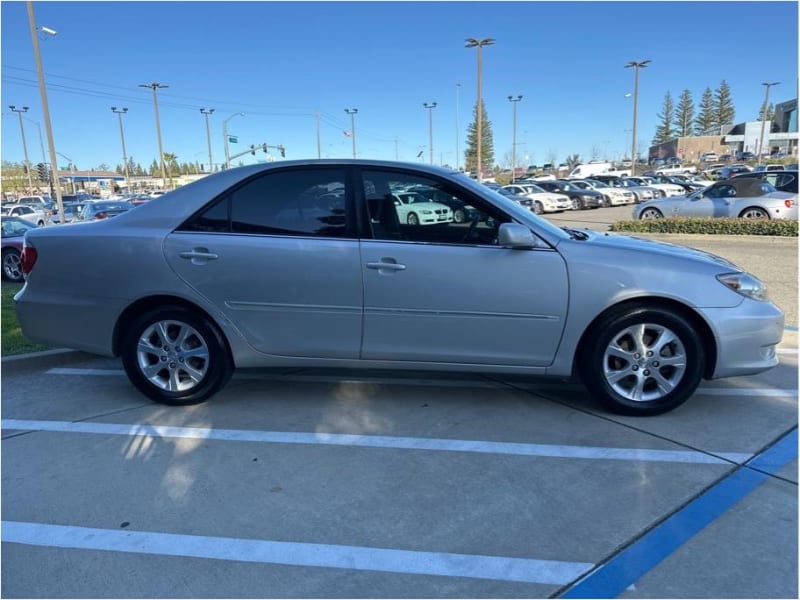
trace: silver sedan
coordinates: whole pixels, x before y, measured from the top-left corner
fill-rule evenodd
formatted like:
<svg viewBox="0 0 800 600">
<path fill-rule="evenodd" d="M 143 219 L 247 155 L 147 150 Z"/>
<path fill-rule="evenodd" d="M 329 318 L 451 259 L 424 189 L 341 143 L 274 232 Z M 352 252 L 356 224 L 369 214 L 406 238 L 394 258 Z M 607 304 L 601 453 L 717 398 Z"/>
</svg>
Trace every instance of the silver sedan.
<svg viewBox="0 0 800 600">
<path fill-rule="evenodd" d="M 798 219 L 797 194 L 777 191 L 770 183 L 757 179 L 736 179 L 718 181 L 710 186 L 687 195 L 670 197 L 656 200 L 638 205 L 633 212 L 634 219 L 648 219 L 668 217 L 684 217 L 707 218 L 715 217 L 732 218 Z"/>
<path fill-rule="evenodd" d="M 560 228 L 460 173 L 433 166 L 364 160 L 284 161 L 216 173 L 112 219 L 31 230 L 26 235 L 22 261 L 27 283 L 14 299 L 23 332 L 32 340 L 120 358 L 132 384 L 154 401 L 177 405 L 201 402 L 221 390 L 236 368 L 273 366 L 366 368 L 485 372 L 558 377 L 579 376 L 594 397 L 612 411 L 638 415 L 663 413 L 687 401 L 702 379 L 754 374 L 776 366 L 784 313 L 767 299 L 762 282 L 723 259 L 690 249 L 623 236 Z M 443 192 L 476 209 L 474 217 L 465 223 L 415 224 L 399 219 L 393 194 L 410 189 Z"/>
</svg>

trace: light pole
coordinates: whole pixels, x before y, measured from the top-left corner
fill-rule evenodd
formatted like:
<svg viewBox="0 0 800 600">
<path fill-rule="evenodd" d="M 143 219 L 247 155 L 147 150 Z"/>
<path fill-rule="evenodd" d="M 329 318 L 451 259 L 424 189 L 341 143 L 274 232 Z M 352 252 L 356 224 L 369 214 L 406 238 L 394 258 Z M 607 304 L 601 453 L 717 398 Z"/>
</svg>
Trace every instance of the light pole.
<svg viewBox="0 0 800 600">
<path fill-rule="evenodd" d="M 111 107 L 112 112 L 118 115 L 120 134 L 121 138 L 124 167 L 126 179 L 126 183 L 129 191 L 131 187 L 131 183 L 128 162 L 125 143 L 122 119 L 122 115 L 128 113 L 128 108 L 124 107 L 118 110 L 117 107 Z"/>
<path fill-rule="evenodd" d="M 215 109 L 211 108 L 212 109 L 201 108 L 200 111 L 205 117 L 205 121 L 207 134 L 208 158 L 209 158 L 209 173 L 213 173 L 213 168 L 212 153 L 210 132 L 209 119 L 209 115 L 214 113 Z"/>
<path fill-rule="evenodd" d="M 26 117 L 24 118 L 33 124 L 37 125 L 38 135 L 39 140 L 40 144 L 40 149 L 42 156 L 42 162 L 45 163 L 47 162 L 46 157 L 40 123 Z"/>
<path fill-rule="evenodd" d="M 63 206 L 55 147 L 50 117 L 45 80 L 40 51 L 38 31 L 36 26 L 33 2 L 28 0 L 27 7 L 30 31 L 33 45 L 43 112 L 48 140 L 49 152 L 52 169 L 53 192 L 55 193 L 58 212 L 63 215 Z M 53 36 L 57 33 L 54 29 L 42 27 L 42 33 Z"/>
<path fill-rule="evenodd" d="M 223 121 L 224 153 L 225 151 L 225 169 L 228 169 L 230 165 L 230 159 L 228 143 L 227 123 L 232 119 L 237 116 L 244 116 L 244 113 L 238 112 L 233 114 Z"/>
<path fill-rule="evenodd" d="M 625 68 L 634 67 L 635 79 L 633 103 L 633 124 L 632 135 L 631 158 L 632 162 L 631 171 L 631 175 L 635 177 L 637 162 L 636 146 L 637 126 L 638 90 L 638 77 L 639 69 L 647 66 L 652 61 L 648 60 L 643 61 L 631 61 L 625 65 Z"/>
<path fill-rule="evenodd" d="M 522 95 L 513 96 L 509 95 L 508 100 L 512 103 L 513 109 L 513 121 L 512 144 L 512 178 L 511 183 L 513 184 L 515 179 L 516 165 L 516 111 L 517 103 L 522 99 Z"/>
<path fill-rule="evenodd" d="M 352 146 L 352 150 L 353 158 L 356 159 L 356 142 L 355 119 L 355 115 L 358 111 L 357 107 L 350 109 L 344 109 L 351 117 L 351 128 Z"/>
<path fill-rule="evenodd" d="M 460 141 L 460 130 L 459 118 L 460 102 L 460 94 L 461 84 L 457 82 L 456 87 L 456 169 L 458 170 L 460 166 L 460 151 L 459 147 Z"/>
<path fill-rule="evenodd" d="M 162 177 L 162 185 L 165 185 L 166 181 L 166 174 L 163 153 L 162 139 L 161 134 L 159 114 L 158 108 L 157 89 L 162 88 L 167 88 L 170 86 L 154 82 L 149 84 L 140 84 L 139 87 L 151 88 L 153 92 L 156 126 L 157 130 L 157 136 L 159 155 L 159 160 Z"/>
<path fill-rule="evenodd" d="M 432 109 L 437 106 L 437 102 L 428 103 L 423 103 L 423 107 L 428 110 L 429 130 L 429 148 L 430 164 L 433 165 L 433 160 L 434 152 L 433 145 L 432 122 Z"/>
<path fill-rule="evenodd" d="M 18 108 L 14 105 L 9 105 L 9 108 L 14 112 L 18 114 L 21 133 L 24 155 L 24 162 L 26 169 L 28 178 L 29 188 L 32 188 L 31 164 L 28 158 L 27 145 L 24 130 L 23 119 L 22 114 L 28 112 L 29 107 L 25 106 Z"/>
<path fill-rule="evenodd" d="M 480 39 L 470 38 L 466 38 L 466 48 L 478 47 L 477 70 L 477 180 L 482 182 L 482 47 L 494 44 L 495 39 L 490 38 Z"/>
<path fill-rule="evenodd" d="M 763 147 L 765 128 L 767 118 L 769 93 L 770 87 L 780 84 L 780 82 L 773 82 L 769 83 L 765 82 L 761 84 L 765 87 L 765 95 L 764 106 L 762 116 L 762 121 L 759 145 L 759 158 L 758 156 L 759 165 L 763 164 Z"/>
</svg>

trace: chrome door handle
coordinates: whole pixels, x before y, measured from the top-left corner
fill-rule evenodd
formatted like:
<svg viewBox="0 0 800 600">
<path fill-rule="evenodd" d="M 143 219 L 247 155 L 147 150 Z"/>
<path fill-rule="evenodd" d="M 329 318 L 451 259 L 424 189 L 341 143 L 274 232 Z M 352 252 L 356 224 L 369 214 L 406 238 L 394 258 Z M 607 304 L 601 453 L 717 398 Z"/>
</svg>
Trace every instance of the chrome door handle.
<svg viewBox="0 0 800 600">
<path fill-rule="evenodd" d="M 367 268 L 381 270 L 401 271 L 406 269 L 406 265 L 393 262 L 379 262 L 367 262 Z"/>
<path fill-rule="evenodd" d="M 219 259 L 218 255 L 210 252 L 205 248 L 196 248 L 190 251 L 182 252 L 178 255 L 182 258 L 191 260 L 192 264 L 205 264 L 207 261 Z"/>
</svg>

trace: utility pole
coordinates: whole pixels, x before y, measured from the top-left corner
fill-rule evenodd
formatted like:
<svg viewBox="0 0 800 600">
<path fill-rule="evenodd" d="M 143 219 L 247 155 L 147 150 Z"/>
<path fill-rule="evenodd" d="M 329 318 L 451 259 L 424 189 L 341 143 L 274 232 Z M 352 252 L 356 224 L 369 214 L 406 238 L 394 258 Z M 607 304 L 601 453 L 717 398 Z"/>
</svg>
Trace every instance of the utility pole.
<svg viewBox="0 0 800 600">
<path fill-rule="evenodd" d="M 355 114 L 357 114 L 358 110 L 356 107 L 351 109 L 345 109 L 346 113 L 350 114 L 351 118 L 351 126 L 352 148 L 353 158 L 356 159 L 356 142 L 355 119 Z"/>
<path fill-rule="evenodd" d="M 495 40 L 490 38 L 482 39 L 468 38 L 466 48 L 478 47 L 477 100 L 477 181 L 482 182 L 482 85 L 482 47 L 494 44 Z"/>
<path fill-rule="evenodd" d="M 31 164 L 28 157 L 27 147 L 24 129 L 22 114 L 28 111 L 30 107 L 24 106 L 18 109 L 15 105 L 9 105 L 9 108 L 14 112 L 18 114 L 21 134 L 24 154 L 24 162 L 27 173 L 29 186 L 32 192 L 32 187 Z"/>
<path fill-rule="evenodd" d="M 111 107 L 112 112 L 118 115 L 120 133 L 123 156 L 125 174 L 127 186 L 130 191 L 131 187 L 131 183 L 124 136 L 124 133 L 122 119 L 122 115 L 127 113 L 128 109 L 124 107 L 118 110 L 117 107 Z"/>
<path fill-rule="evenodd" d="M 321 160 L 321 147 L 320 124 L 320 113 L 316 111 L 315 115 L 316 119 L 316 131 L 317 153 L 317 158 Z"/>
<path fill-rule="evenodd" d="M 639 69 L 647 66 L 652 61 L 648 60 L 643 61 L 631 61 L 625 65 L 625 68 L 633 67 L 635 74 L 634 100 L 633 105 L 633 118 L 632 141 L 631 158 L 632 162 L 631 171 L 631 175 L 635 177 L 637 164 L 636 140 L 637 132 L 637 121 Z"/>
<path fill-rule="evenodd" d="M 231 158 L 229 152 L 228 142 L 227 123 L 232 119 L 237 116 L 244 116 L 244 113 L 239 112 L 233 114 L 223 121 L 224 153 L 225 151 L 225 169 L 229 169 Z"/>
<path fill-rule="evenodd" d="M 428 110 L 429 122 L 429 150 L 430 164 L 433 165 L 433 161 L 434 153 L 433 144 L 432 121 L 432 109 L 437 106 L 437 102 L 428 103 L 423 103 L 424 108 Z"/>
<path fill-rule="evenodd" d="M 212 109 L 201 108 L 200 111 L 205 117 L 206 130 L 207 134 L 207 141 L 209 164 L 209 174 L 213 172 L 213 164 L 211 143 L 210 130 L 209 119 L 209 115 L 214 113 L 215 109 L 211 108 Z"/>
<path fill-rule="evenodd" d="M 517 103 L 522 99 L 523 95 L 517 95 L 516 97 L 509 95 L 508 100 L 512 103 L 513 109 L 513 121 L 512 144 L 512 176 L 511 183 L 513 184 L 515 179 L 516 167 L 516 111 Z"/>
<path fill-rule="evenodd" d="M 159 160 L 162 177 L 162 184 L 166 184 L 166 173 L 163 155 L 163 150 L 159 116 L 157 90 L 160 88 L 167 88 L 170 86 L 154 82 L 149 84 L 140 84 L 139 87 L 151 88 L 153 92 L 155 115 L 159 156 Z"/>
</svg>

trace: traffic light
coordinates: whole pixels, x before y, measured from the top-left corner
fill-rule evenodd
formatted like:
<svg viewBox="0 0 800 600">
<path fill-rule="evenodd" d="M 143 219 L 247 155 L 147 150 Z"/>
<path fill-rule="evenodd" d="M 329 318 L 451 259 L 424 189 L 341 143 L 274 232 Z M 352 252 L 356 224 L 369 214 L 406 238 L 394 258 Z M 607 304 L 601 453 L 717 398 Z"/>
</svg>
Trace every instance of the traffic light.
<svg viewBox="0 0 800 600">
<path fill-rule="evenodd" d="M 280 151 L 281 157 L 284 157 L 285 159 L 285 148 L 283 145 L 279 145 L 278 148 Z"/>
<path fill-rule="evenodd" d="M 27 164 L 26 164 L 24 165 L 23 166 L 23 170 L 25 175 L 27 175 L 29 171 Z"/>
<path fill-rule="evenodd" d="M 255 155 L 255 147 L 254 145 L 250 145 L 251 153 L 251 155 Z"/>
<path fill-rule="evenodd" d="M 48 181 L 48 174 L 46 165 L 43 163 L 37 163 L 37 171 L 38 177 L 40 181 Z"/>
</svg>

